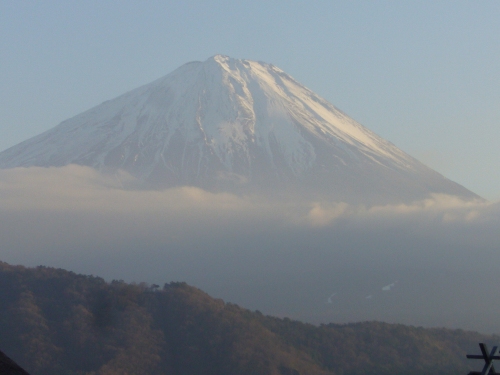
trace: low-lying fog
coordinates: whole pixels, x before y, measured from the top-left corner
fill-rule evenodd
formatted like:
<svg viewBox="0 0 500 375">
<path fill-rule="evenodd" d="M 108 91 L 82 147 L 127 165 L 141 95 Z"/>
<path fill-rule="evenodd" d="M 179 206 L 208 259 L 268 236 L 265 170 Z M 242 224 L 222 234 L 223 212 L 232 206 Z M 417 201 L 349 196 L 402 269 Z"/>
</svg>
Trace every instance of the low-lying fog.
<svg viewBox="0 0 500 375">
<path fill-rule="evenodd" d="M 23 168 L 0 171 L 0 259 L 9 263 L 31 266 L 45 265 L 103 277 L 108 280 L 143 281 L 160 284 L 172 281 L 185 281 L 216 297 L 273 315 L 286 316 L 316 323 L 376 320 L 426 326 L 442 326 L 478 330 L 489 333 L 500 333 L 500 320 L 496 315 L 500 308 L 500 204 L 480 201 L 465 202 L 451 196 L 437 196 L 407 205 L 368 207 L 322 202 L 274 202 L 257 197 L 238 197 L 227 194 L 215 194 L 189 187 L 158 191 L 134 190 L 134 180 L 125 175 L 104 177 L 88 167 L 69 166 L 60 168 Z"/>
</svg>

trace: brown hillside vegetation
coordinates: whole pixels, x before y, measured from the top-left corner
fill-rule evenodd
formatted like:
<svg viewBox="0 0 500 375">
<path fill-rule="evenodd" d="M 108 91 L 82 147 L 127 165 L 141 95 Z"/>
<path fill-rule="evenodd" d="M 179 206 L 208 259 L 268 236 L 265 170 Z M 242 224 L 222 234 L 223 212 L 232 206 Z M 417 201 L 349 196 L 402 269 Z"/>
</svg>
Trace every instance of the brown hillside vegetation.
<svg viewBox="0 0 500 375">
<path fill-rule="evenodd" d="M 128 284 L 122 281 L 106 282 L 98 277 L 79 275 L 63 270 L 44 267 L 28 268 L 0 263 L 0 348 L 33 375 L 115 375 L 169 374 L 188 375 L 193 374 L 222 375 L 236 374 L 303 375 L 326 374 L 347 375 L 370 374 L 466 374 L 470 369 L 464 354 L 477 351 L 477 342 L 498 343 L 500 338 L 458 330 L 417 328 L 409 326 L 371 322 L 342 325 L 332 324 L 316 326 L 295 321 L 266 316 L 214 298 L 199 290 L 184 283 L 170 283 L 161 288 L 144 284 Z"/>
</svg>

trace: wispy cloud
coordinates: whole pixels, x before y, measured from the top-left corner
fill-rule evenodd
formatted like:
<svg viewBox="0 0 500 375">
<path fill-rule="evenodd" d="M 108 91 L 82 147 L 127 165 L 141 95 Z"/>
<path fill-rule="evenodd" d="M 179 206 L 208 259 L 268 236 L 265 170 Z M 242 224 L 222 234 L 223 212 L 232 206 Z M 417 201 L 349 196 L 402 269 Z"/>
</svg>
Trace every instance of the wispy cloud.
<svg viewBox="0 0 500 375">
<path fill-rule="evenodd" d="M 63 167 L 42 168 L 38 167 L 0 170 L 0 209 L 5 210 L 34 210 L 102 212 L 130 213 L 166 211 L 183 215 L 197 215 L 210 217 L 215 212 L 224 215 L 266 215 L 298 225 L 308 225 L 314 227 L 323 227 L 335 224 L 339 219 L 354 218 L 361 220 L 394 218 L 398 220 L 411 217 L 432 217 L 444 223 L 454 221 L 473 221 L 495 217 L 498 210 L 498 203 L 492 203 L 479 200 L 466 200 L 453 196 L 435 194 L 427 199 L 407 204 L 372 206 L 355 206 L 342 202 L 313 202 L 295 201 L 291 202 L 273 201 L 261 196 L 238 196 L 227 193 L 213 193 L 194 187 L 182 187 L 163 190 L 142 190 L 133 178 L 125 172 L 111 175 L 104 175 L 88 167 L 70 165 Z"/>
</svg>

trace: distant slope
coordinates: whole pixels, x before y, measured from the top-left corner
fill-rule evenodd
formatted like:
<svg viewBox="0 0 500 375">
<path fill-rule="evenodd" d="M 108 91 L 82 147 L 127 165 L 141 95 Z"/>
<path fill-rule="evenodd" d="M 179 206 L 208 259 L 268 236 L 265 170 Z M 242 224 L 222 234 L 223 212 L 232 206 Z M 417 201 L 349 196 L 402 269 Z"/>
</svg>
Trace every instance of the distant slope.
<svg viewBox="0 0 500 375">
<path fill-rule="evenodd" d="M 355 121 L 274 65 L 247 60 L 239 60 L 217 55 L 204 62 L 188 63 L 162 78 L 99 105 L 60 124 L 54 128 L 0 153 L 0 168 L 39 166 L 61 166 L 73 163 L 113 172 L 121 168 L 139 179 L 147 186 L 163 187 L 192 185 L 215 191 L 225 190 L 247 193 L 270 193 L 280 196 L 284 193 L 298 193 L 313 198 L 320 197 L 357 203 L 370 202 L 382 203 L 419 200 L 433 193 L 457 195 L 467 198 L 478 198 L 475 194 L 435 172 Z"/>
<path fill-rule="evenodd" d="M 33 269 L 0 263 L 0 345 L 33 374 L 177 374 L 181 375 L 200 374 L 270 374 L 274 375 L 351 374 L 465 374 L 471 369 L 464 356 L 468 352 L 477 352 L 477 342 L 498 342 L 500 338 L 460 330 L 428 329 L 374 322 L 343 325 L 332 324 L 319 326 L 265 316 L 213 298 L 201 291 L 182 283 L 170 283 L 161 289 L 156 286 L 133 285 L 118 281 L 107 283 L 98 277 L 78 275 L 59 269 L 40 267 Z"/>
<path fill-rule="evenodd" d="M 19 366 L 10 358 L 1 351 L 0 352 L 0 374 L 5 375 L 29 375 L 28 373 Z"/>
</svg>

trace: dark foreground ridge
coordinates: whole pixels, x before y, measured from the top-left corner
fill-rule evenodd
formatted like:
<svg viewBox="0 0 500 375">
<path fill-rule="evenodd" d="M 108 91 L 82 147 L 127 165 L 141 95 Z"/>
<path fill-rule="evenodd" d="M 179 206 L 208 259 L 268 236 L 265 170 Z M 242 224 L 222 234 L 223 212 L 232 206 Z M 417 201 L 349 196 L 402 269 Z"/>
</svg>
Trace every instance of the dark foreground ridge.
<svg viewBox="0 0 500 375">
<path fill-rule="evenodd" d="M 49 374 L 54 375 L 169 374 L 189 375 L 194 374 L 223 375 L 228 374 L 312 375 L 331 374 L 345 375 L 370 374 L 467 374 L 476 365 L 466 359 L 466 353 L 477 353 L 477 343 L 498 343 L 500 338 L 461 330 L 431 329 L 378 322 L 314 325 L 263 315 L 211 297 L 200 290 L 183 283 L 170 283 L 161 288 L 157 285 L 129 284 L 122 281 L 106 282 L 98 277 L 79 275 L 63 270 L 44 267 L 27 268 L 0 263 L 0 347 L 33 375 Z"/>
<path fill-rule="evenodd" d="M 18 365 L 11 359 L 1 351 L 0 352 L 0 374 L 3 375 L 29 375 L 27 372 Z"/>
</svg>

